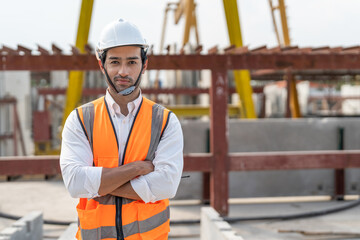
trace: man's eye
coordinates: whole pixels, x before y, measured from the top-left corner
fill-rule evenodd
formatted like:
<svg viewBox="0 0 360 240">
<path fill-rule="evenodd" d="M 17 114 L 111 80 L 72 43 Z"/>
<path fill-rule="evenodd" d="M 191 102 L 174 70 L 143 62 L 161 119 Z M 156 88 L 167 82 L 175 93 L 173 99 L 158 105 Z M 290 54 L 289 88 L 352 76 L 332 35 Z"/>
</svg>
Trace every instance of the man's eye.
<svg viewBox="0 0 360 240">
<path fill-rule="evenodd" d="M 120 62 L 118 61 L 112 61 L 109 63 L 114 64 L 118 64 Z"/>
<path fill-rule="evenodd" d="M 136 64 L 138 63 L 135 61 L 129 61 L 130 66 L 131 65 Z"/>
</svg>

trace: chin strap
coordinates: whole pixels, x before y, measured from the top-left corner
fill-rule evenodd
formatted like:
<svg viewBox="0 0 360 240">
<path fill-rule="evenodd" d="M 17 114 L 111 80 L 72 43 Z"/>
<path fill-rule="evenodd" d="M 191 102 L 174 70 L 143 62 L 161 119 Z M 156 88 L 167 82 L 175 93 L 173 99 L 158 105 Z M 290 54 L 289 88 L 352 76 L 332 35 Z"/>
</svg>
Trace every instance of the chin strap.
<svg viewBox="0 0 360 240">
<path fill-rule="evenodd" d="M 141 53 L 142 65 L 141 70 L 137 79 L 135 83 L 131 86 L 119 92 L 111 80 L 104 65 L 106 57 L 106 54 L 103 55 L 101 59 L 102 60 L 99 60 L 104 70 L 108 84 L 115 90 L 117 94 L 124 96 L 130 95 L 136 88 L 137 87 L 138 87 L 141 76 L 143 69 L 145 63 L 147 58 L 145 50 L 141 49 Z"/>
</svg>

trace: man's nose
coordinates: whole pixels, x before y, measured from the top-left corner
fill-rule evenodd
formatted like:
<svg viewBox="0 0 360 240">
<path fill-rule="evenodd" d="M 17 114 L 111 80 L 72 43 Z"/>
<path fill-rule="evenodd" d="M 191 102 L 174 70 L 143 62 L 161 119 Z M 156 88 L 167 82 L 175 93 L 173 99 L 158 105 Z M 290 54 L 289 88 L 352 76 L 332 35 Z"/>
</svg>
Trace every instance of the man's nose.
<svg viewBox="0 0 360 240">
<path fill-rule="evenodd" d="M 119 75 L 123 77 L 128 76 L 129 74 L 128 67 L 124 64 L 122 64 L 119 69 L 118 72 Z"/>
</svg>

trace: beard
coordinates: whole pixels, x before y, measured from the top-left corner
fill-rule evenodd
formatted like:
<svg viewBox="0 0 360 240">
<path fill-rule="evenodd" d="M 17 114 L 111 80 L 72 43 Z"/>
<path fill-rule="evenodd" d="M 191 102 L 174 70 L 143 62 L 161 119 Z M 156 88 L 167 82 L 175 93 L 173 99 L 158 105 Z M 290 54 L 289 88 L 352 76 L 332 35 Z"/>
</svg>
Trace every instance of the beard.
<svg viewBox="0 0 360 240">
<path fill-rule="evenodd" d="M 117 91 L 119 92 L 132 86 L 135 82 L 133 78 L 128 76 L 124 77 L 119 76 L 115 76 L 112 81 L 114 85 L 115 86 Z M 125 81 L 128 83 L 120 83 L 117 81 Z"/>
</svg>

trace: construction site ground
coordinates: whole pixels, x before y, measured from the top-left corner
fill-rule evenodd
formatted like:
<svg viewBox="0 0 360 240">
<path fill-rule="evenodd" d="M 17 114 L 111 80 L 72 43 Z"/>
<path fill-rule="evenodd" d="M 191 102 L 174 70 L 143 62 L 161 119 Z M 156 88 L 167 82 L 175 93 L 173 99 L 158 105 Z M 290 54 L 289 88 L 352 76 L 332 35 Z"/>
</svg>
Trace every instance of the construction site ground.
<svg viewBox="0 0 360 240">
<path fill-rule="evenodd" d="M 360 239 L 360 205 L 345 211 L 317 217 L 282 221 L 277 220 L 238 222 L 231 223 L 233 230 L 245 240 L 265 239 L 270 240 L 281 239 L 294 240 L 301 239 L 312 240 L 335 239 Z M 19 216 L 23 216 L 32 211 L 39 210 L 43 212 L 44 219 L 48 220 L 71 221 L 75 222 L 77 218 L 75 208 L 77 200 L 70 197 L 65 188 L 61 179 L 56 178 L 48 181 L 29 179 L 24 178 L 9 182 L 0 178 L 0 212 Z M 349 201 L 326 201 L 326 196 L 322 199 L 318 197 L 312 199 L 307 197 L 305 202 L 303 198 L 286 198 L 287 201 L 277 202 L 281 198 L 252 200 L 246 199 L 231 199 L 229 210 L 229 217 L 267 216 L 274 215 L 294 214 L 329 208 L 349 203 Z M 200 200 L 171 200 L 171 220 L 189 220 L 200 219 L 201 207 Z M 177 240 L 200 240 L 200 224 L 183 225 L 182 224 L 171 225 L 170 239 Z M 49 225 L 44 224 L 44 240 L 57 239 L 65 231 L 66 226 Z M 0 218 L 0 231 L 12 224 L 15 220 Z"/>
</svg>

